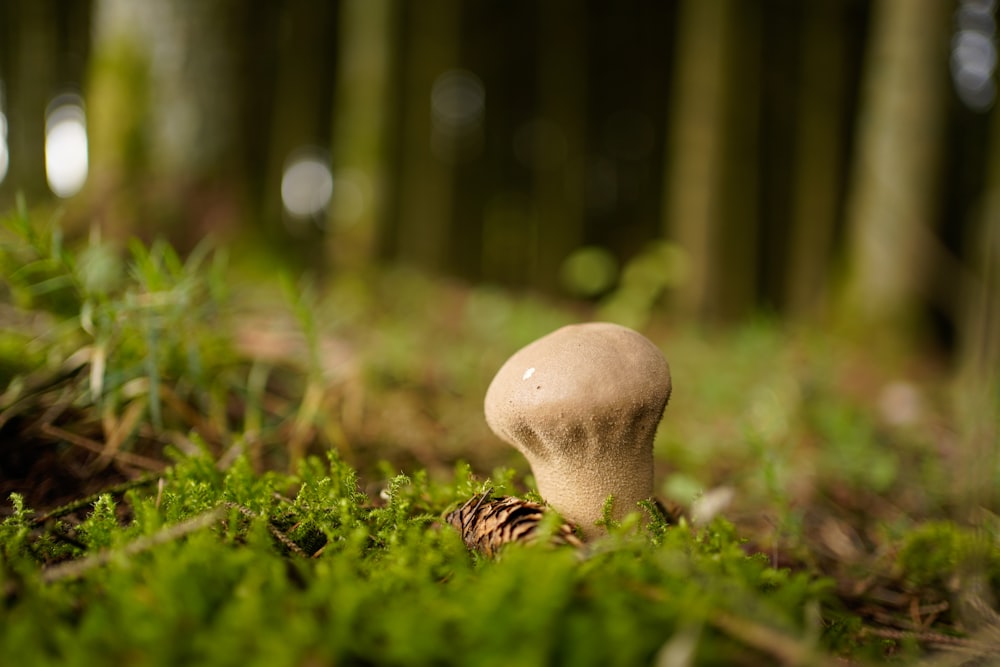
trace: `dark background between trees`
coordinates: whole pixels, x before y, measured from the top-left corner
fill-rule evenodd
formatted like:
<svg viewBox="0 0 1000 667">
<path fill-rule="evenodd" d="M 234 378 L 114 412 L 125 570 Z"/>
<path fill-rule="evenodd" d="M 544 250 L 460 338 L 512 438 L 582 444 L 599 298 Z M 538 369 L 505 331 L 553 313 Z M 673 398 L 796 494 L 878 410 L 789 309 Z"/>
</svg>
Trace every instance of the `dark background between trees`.
<svg viewBox="0 0 1000 667">
<path fill-rule="evenodd" d="M 61 204 L 70 229 L 100 226 L 106 238 L 164 235 L 186 248 L 210 231 L 262 240 L 291 259 L 330 274 L 399 261 L 462 279 L 599 299 L 616 293 L 690 321 L 729 322 L 763 311 L 822 325 L 847 323 L 858 333 L 898 342 L 930 342 L 970 369 L 997 366 L 998 155 L 993 107 L 963 103 L 950 68 L 963 5 L 942 0 L 686 0 L 675 2 L 384 0 L 245 2 L 230 0 L 3 1 L 0 5 L 0 103 L 9 123 L 10 170 L 0 188 L 0 206 L 9 210 L 18 191 L 33 205 L 49 201 L 43 157 L 45 107 L 56 93 L 75 89 L 87 104 L 91 172 L 83 192 Z M 335 175 L 333 198 L 323 219 L 296 221 L 283 212 L 278 188 L 284 163 L 302 145 L 326 149 Z"/>
</svg>

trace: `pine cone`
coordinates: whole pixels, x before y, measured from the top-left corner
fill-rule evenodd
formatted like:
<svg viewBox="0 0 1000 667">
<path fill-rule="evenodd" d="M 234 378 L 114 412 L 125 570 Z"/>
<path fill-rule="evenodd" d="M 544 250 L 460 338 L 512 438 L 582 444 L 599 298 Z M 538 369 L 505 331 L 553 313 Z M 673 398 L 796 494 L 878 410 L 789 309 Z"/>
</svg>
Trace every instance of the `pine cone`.
<svg viewBox="0 0 1000 667">
<path fill-rule="evenodd" d="M 529 541 L 535 539 L 538 526 L 547 508 L 539 504 L 514 497 L 500 497 L 491 500 L 492 489 L 471 498 L 459 508 L 446 515 L 445 519 L 460 532 L 467 547 L 492 558 L 505 544 L 517 541 Z M 553 544 L 568 545 L 578 548 L 584 546 L 571 523 L 562 523 L 550 538 Z"/>
</svg>

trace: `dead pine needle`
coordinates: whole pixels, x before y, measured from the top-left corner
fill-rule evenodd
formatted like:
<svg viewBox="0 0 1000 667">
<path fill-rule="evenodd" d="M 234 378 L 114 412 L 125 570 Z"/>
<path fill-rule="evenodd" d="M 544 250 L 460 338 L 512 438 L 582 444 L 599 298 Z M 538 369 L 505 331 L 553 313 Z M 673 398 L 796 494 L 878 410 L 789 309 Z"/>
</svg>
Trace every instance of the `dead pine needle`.
<svg viewBox="0 0 1000 667">
<path fill-rule="evenodd" d="M 39 429 L 45 434 L 86 450 L 102 455 L 106 455 L 107 447 L 91 439 L 50 424 L 43 424 Z M 166 466 L 162 461 L 125 451 L 116 451 L 111 454 L 111 458 L 142 469 L 158 472 L 164 470 Z"/>
<path fill-rule="evenodd" d="M 293 540 L 268 521 L 267 524 L 268 529 L 272 536 L 293 553 L 304 558 L 308 556 Z M 230 502 L 225 502 L 224 506 L 230 509 L 235 509 L 243 515 L 249 518 L 260 518 L 258 514 L 248 508 L 238 504 Z"/>
<path fill-rule="evenodd" d="M 875 637 L 897 641 L 914 641 L 932 648 L 984 658 L 989 657 L 992 661 L 1000 657 L 1000 644 L 976 638 L 954 636 L 932 631 L 908 631 L 889 628 L 881 628 L 869 627 L 864 629 L 864 634 Z"/>
</svg>

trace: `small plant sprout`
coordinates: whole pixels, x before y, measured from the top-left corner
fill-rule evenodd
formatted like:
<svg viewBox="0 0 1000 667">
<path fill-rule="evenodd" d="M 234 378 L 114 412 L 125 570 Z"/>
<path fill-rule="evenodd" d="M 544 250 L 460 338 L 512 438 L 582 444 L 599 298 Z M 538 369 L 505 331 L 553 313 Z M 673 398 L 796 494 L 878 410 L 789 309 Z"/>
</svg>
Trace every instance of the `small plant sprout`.
<svg viewBox="0 0 1000 667">
<path fill-rule="evenodd" d="M 562 327 L 519 350 L 501 367 L 487 390 L 484 407 L 487 423 L 499 437 L 522 452 L 530 464 L 541 496 L 566 519 L 576 524 L 588 539 L 601 535 L 604 501 L 613 496 L 613 518 L 620 519 L 653 495 L 653 437 L 672 390 L 668 364 L 659 349 L 648 339 L 629 328 L 609 323 L 586 323 Z"/>
</svg>

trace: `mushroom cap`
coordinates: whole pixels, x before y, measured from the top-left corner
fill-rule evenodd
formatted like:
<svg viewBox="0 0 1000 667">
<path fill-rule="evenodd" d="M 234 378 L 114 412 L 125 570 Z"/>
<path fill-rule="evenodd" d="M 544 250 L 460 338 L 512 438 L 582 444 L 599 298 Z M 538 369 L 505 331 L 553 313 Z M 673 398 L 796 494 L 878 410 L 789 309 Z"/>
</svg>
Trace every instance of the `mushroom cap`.
<svg viewBox="0 0 1000 667">
<path fill-rule="evenodd" d="M 541 495 L 566 518 L 580 523 L 585 533 L 600 516 L 607 495 L 615 496 L 615 512 L 618 516 L 635 509 L 634 502 L 653 496 L 652 440 L 671 391 L 669 367 L 658 347 L 639 333 L 619 325 L 599 322 L 565 326 L 535 341 L 515 353 L 498 371 L 487 391 L 484 406 L 487 423 L 498 436 L 521 451 L 531 464 Z"/>
</svg>

